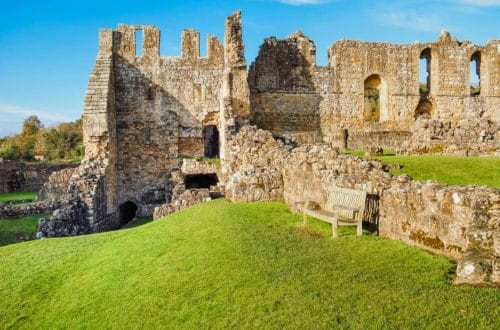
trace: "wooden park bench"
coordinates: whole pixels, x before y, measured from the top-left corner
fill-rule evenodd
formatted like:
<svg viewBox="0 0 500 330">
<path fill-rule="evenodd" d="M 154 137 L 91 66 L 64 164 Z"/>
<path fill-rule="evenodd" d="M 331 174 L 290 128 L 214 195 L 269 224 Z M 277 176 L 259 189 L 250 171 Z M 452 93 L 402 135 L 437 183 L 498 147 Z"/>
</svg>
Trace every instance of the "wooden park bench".
<svg viewBox="0 0 500 330">
<path fill-rule="evenodd" d="M 323 209 L 318 208 L 316 203 L 309 201 L 306 202 L 303 208 L 303 213 L 304 225 L 307 225 L 307 216 L 311 216 L 320 220 L 328 222 L 332 224 L 332 231 L 333 237 L 337 237 L 337 227 L 340 225 L 349 225 L 357 227 L 357 236 L 362 236 L 362 220 L 364 212 L 366 199 L 366 191 L 333 187 L 329 194 L 327 203 Z"/>
</svg>

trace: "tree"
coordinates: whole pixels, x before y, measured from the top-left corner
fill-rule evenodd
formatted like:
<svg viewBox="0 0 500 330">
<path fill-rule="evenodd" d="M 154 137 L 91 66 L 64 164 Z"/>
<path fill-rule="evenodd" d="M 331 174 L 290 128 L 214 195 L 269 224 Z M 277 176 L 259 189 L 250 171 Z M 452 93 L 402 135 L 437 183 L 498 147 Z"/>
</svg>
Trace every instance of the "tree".
<svg viewBox="0 0 500 330">
<path fill-rule="evenodd" d="M 43 127 L 43 125 L 39 119 L 36 115 L 31 115 L 24 120 L 23 125 L 22 135 L 25 136 L 31 136 L 35 135 L 40 132 L 40 131 Z"/>
</svg>

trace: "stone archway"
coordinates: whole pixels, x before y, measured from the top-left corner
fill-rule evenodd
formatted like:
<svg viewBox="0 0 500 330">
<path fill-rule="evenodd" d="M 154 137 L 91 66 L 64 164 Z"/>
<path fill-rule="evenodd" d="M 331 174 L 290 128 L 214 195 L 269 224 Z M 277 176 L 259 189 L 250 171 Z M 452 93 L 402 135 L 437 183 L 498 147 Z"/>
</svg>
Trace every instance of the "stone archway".
<svg viewBox="0 0 500 330">
<path fill-rule="evenodd" d="M 121 224 L 125 224 L 129 222 L 133 219 L 135 218 L 137 211 L 138 208 L 136 204 L 130 201 L 127 201 L 119 206 L 119 219 Z"/>
</svg>

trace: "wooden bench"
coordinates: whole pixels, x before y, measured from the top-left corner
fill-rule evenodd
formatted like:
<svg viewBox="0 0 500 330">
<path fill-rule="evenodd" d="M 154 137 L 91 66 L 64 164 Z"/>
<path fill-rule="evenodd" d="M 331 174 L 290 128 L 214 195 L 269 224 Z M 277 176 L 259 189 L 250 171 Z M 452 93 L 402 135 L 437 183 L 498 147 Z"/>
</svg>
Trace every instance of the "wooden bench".
<svg viewBox="0 0 500 330">
<path fill-rule="evenodd" d="M 341 188 L 333 187 L 329 194 L 327 202 L 324 209 L 314 208 L 313 207 L 315 203 L 310 201 L 306 201 L 303 210 L 304 225 L 307 225 L 307 216 L 311 216 L 320 220 L 328 222 L 332 224 L 332 231 L 333 237 L 337 237 L 337 227 L 340 225 L 349 225 L 357 227 L 357 236 L 362 236 L 362 220 L 364 212 L 366 199 L 366 192 L 359 190 Z"/>
</svg>

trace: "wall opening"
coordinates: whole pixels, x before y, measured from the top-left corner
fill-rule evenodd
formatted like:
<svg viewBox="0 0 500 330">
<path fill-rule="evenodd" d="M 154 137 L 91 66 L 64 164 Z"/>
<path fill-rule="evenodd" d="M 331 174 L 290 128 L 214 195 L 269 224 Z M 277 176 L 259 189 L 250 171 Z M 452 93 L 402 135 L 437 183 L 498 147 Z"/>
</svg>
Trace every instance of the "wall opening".
<svg viewBox="0 0 500 330">
<path fill-rule="evenodd" d="M 387 101 L 387 85 L 383 79 L 377 74 L 373 74 L 365 79 L 364 84 L 364 121 L 375 122 L 386 120 L 388 118 Z"/>
<path fill-rule="evenodd" d="M 204 153 L 204 157 L 213 158 L 219 158 L 219 133 L 217 127 L 214 125 L 208 125 L 203 128 L 203 133 Z"/>
<path fill-rule="evenodd" d="M 137 57 L 142 57 L 143 53 L 143 31 L 139 29 L 135 30 L 135 52 Z"/>
<path fill-rule="evenodd" d="M 432 118 L 433 109 L 433 105 L 431 101 L 428 99 L 421 99 L 419 102 L 415 111 L 415 119 L 421 117 L 429 119 Z"/>
<path fill-rule="evenodd" d="M 480 95 L 481 88 L 480 83 L 480 72 L 481 54 L 478 50 L 471 56 L 470 67 L 470 94 L 471 96 L 475 96 Z"/>
<path fill-rule="evenodd" d="M 419 92 L 422 99 L 426 99 L 430 93 L 431 75 L 431 48 L 427 48 L 422 51 L 420 55 L 419 66 Z"/>
<path fill-rule="evenodd" d="M 217 175 L 215 173 L 211 174 L 204 174 L 186 175 L 184 181 L 186 190 L 187 189 L 211 188 L 209 187 L 217 185 L 218 181 Z"/>
<path fill-rule="evenodd" d="M 137 210 L 138 209 L 136 204 L 130 201 L 127 201 L 119 206 L 119 212 L 120 222 L 121 224 L 125 224 L 129 222 L 133 219 L 135 218 Z"/>
</svg>

